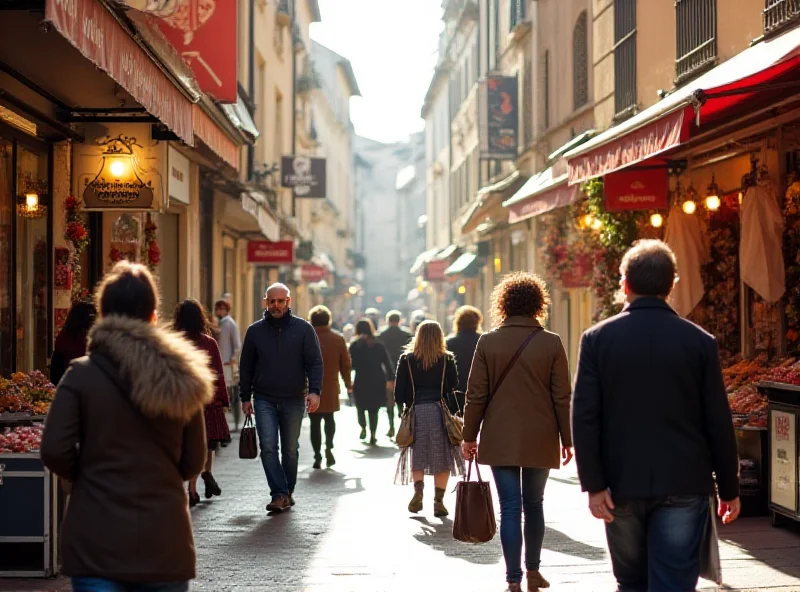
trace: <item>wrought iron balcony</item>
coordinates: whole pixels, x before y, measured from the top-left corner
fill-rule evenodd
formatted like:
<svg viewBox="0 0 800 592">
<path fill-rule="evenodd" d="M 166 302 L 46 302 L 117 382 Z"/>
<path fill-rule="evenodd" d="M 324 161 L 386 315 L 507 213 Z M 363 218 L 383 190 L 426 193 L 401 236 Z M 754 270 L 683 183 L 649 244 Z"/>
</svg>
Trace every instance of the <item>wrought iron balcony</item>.
<svg viewBox="0 0 800 592">
<path fill-rule="evenodd" d="M 765 35 L 782 30 L 792 24 L 800 22 L 800 0 L 765 0 L 765 9 L 763 12 L 763 30 Z"/>
<path fill-rule="evenodd" d="M 676 73 L 675 83 L 679 84 L 714 65 L 717 59 L 717 40 L 716 36 L 717 22 L 717 0 L 675 0 L 676 12 L 677 38 Z"/>
</svg>

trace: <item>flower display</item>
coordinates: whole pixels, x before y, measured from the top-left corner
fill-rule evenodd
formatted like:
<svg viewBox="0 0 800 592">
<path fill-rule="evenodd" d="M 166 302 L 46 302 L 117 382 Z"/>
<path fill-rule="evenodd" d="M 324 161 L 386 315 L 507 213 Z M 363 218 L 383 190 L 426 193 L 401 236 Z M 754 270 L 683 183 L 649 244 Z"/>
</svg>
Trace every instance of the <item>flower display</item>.
<svg viewBox="0 0 800 592">
<path fill-rule="evenodd" d="M 159 246 L 157 242 L 157 226 L 150 213 L 147 213 L 147 220 L 145 225 L 144 240 L 142 248 L 143 254 L 143 258 L 151 272 L 155 272 L 160 260 L 161 255 Z"/>
<path fill-rule="evenodd" d="M 65 199 L 65 214 L 66 220 L 64 238 L 70 246 L 70 255 L 67 262 L 72 274 L 72 302 L 76 301 L 81 290 L 81 281 L 82 271 L 80 263 L 80 257 L 90 243 L 89 231 L 85 221 L 81 205 L 77 198 L 71 195 Z"/>
<path fill-rule="evenodd" d="M 55 386 L 39 371 L 33 371 L 29 373 L 14 373 L 10 379 L 0 378 L 0 413 L 25 413 L 35 415 L 43 415 L 47 413 L 55 393 Z"/>
<path fill-rule="evenodd" d="M 800 180 L 790 183 L 785 195 L 784 206 L 785 227 L 784 234 L 784 260 L 786 264 L 786 286 L 785 303 L 786 322 L 788 329 L 786 335 L 787 345 L 791 353 L 800 353 L 800 310 Z"/>
</svg>

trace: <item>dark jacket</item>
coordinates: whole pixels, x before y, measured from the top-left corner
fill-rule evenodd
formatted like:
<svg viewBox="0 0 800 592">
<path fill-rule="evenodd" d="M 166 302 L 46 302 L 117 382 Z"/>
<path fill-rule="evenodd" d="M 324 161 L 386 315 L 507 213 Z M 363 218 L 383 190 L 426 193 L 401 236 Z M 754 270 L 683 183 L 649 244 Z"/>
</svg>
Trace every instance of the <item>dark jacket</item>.
<svg viewBox="0 0 800 592">
<path fill-rule="evenodd" d="M 443 356 L 429 369 L 424 369 L 413 353 L 406 353 L 401 356 L 397 367 L 395 387 L 395 401 L 401 411 L 404 406 L 410 407 L 414 403 L 425 403 L 438 402 L 454 389 L 458 384 L 458 373 L 454 357 L 449 355 Z"/>
<path fill-rule="evenodd" d="M 57 386 L 63 376 L 72 360 L 82 357 L 86 355 L 87 343 L 88 336 L 84 333 L 76 336 L 67 334 L 62 330 L 56 338 L 50 366 L 50 381 Z"/>
<path fill-rule="evenodd" d="M 454 354 L 457 367 L 459 380 L 457 390 L 466 393 L 468 380 L 474 355 L 480 335 L 477 331 L 461 331 L 456 334 L 449 337 L 446 342 L 446 346 L 449 351 Z"/>
<path fill-rule="evenodd" d="M 202 409 L 212 398 L 214 380 L 205 355 L 180 335 L 136 320 L 113 317 L 101 318 L 92 330 L 88 356 L 74 360 L 59 385 L 46 422 L 41 448 L 42 462 L 57 475 L 74 484 L 61 529 L 61 548 L 64 574 L 74 577 L 94 577 L 133 582 L 165 582 L 190 580 L 195 576 L 195 548 L 184 482 L 198 475 L 204 467 L 207 446 Z"/>
<path fill-rule="evenodd" d="M 568 359 L 560 338 L 557 334 L 541 329 L 540 323 L 534 318 L 514 316 L 508 318 L 496 329 L 481 335 L 473 361 L 468 383 L 463 435 L 466 442 L 476 442 L 480 433 L 478 462 L 484 465 L 559 469 L 561 460 L 560 446 L 572 447 L 570 427 L 570 380 Z M 504 382 L 489 400 L 498 379 L 522 343 L 536 328 L 538 331 L 509 372 Z"/>
<path fill-rule="evenodd" d="M 382 331 L 378 337 L 378 341 L 384 344 L 389 354 L 393 368 L 396 367 L 398 360 L 405 350 L 405 348 L 414 336 L 409 332 L 399 326 L 389 326 Z"/>
<path fill-rule="evenodd" d="M 619 314 L 585 331 L 581 341 L 578 372 L 573 395 L 572 420 L 579 478 L 584 491 L 599 492 L 609 488 L 614 496 L 623 499 L 712 493 L 714 489 L 712 473 L 716 473 L 721 498 L 728 502 L 738 496 L 738 458 L 733 424 L 722 376 L 716 339 L 697 326 L 677 315 L 667 303 L 657 298 L 640 298 Z"/>
<path fill-rule="evenodd" d="M 380 342 L 374 339 L 358 338 L 350 346 L 350 354 L 352 361 L 352 367 L 355 372 L 355 379 L 353 385 L 353 394 L 358 407 L 369 410 L 377 410 L 387 405 L 387 381 L 395 380 L 394 369 L 385 346 Z"/>
<path fill-rule="evenodd" d="M 310 323 L 289 313 L 281 319 L 273 320 L 266 311 L 264 318 L 249 327 L 245 336 L 240 359 L 240 396 L 242 402 L 249 402 L 253 396 L 260 399 L 275 400 L 305 396 L 306 388 L 310 394 L 321 394 L 323 375 L 323 359 L 317 335 Z"/>
</svg>

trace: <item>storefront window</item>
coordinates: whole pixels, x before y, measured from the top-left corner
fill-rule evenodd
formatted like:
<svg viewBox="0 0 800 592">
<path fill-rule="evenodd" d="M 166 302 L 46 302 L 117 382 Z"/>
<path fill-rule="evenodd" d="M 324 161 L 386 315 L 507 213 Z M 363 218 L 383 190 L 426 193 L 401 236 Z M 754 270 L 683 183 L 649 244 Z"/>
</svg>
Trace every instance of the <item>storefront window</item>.
<svg viewBox="0 0 800 592">
<path fill-rule="evenodd" d="M 49 264 L 48 223 L 49 210 L 42 206 L 47 194 L 48 156 L 17 146 L 17 185 L 15 202 L 21 204 L 16 208 L 16 344 L 16 371 L 27 371 L 46 368 L 48 361 L 48 312 L 49 308 L 48 289 Z M 34 201 L 39 202 L 36 208 L 31 207 Z"/>
<path fill-rule="evenodd" d="M 224 293 L 231 293 L 235 292 L 235 250 L 231 248 L 225 248 L 223 251 L 223 279 L 224 283 L 223 290 Z"/>
<path fill-rule="evenodd" d="M 0 139 L 0 376 L 8 376 L 13 372 L 14 318 L 12 307 L 13 279 L 12 273 L 13 263 L 12 258 L 13 254 L 12 241 L 13 236 L 14 194 L 13 171 L 13 147 L 11 143 Z"/>
</svg>

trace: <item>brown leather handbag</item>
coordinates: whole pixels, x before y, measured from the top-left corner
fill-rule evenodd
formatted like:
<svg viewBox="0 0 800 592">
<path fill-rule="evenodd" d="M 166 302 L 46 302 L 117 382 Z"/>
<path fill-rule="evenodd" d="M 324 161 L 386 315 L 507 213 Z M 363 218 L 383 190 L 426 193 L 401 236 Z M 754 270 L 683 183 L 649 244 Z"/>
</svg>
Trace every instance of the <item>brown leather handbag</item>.
<svg viewBox="0 0 800 592">
<path fill-rule="evenodd" d="M 246 418 L 240 434 L 239 451 L 239 459 L 254 459 L 258 457 L 258 449 L 256 429 L 253 424 L 253 418 L 252 414 L 248 414 Z"/>
<path fill-rule="evenodd" d="M 413 375 L 408 357 L 405 358 L 408 366 L 409 378 L 412 388 L 412 401 L 410 406 L 405 407 L 402 415 L 400 425 L 395 440 L 397 444 L 400 448 L 405 448 L 411 446 L 414 441 L 414 409 L 415 391 Z"/>
<path fill-rule="evenodd" d="M 440 401 L 442 412 L 444 426 L 451 444 L 458 446 L 463 442 L 463 432 L 464 422 L 463 418 L 456 415 L 451 412 L 445 400 L 445 393 L 444 388 L 447 365 L 449 360 L 445 356 L 441 388 L 442 397 Z"/>
<path fill-rule="evenodd" d="M 474 461 L 470 460 L 467 474 L 463 480 L 456 484 L 456 499 L 455 516 L 453 526 L 453 537 L 457 540 L 469 543 L 484 543 L 490 541 L 495 535 L 497 529 L 490 484 L 481 478 L 479 466 L 475 463 L 478 479 L 477 483 L 470 481 L 471 471 Z"/>
</svg>

